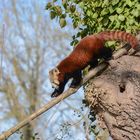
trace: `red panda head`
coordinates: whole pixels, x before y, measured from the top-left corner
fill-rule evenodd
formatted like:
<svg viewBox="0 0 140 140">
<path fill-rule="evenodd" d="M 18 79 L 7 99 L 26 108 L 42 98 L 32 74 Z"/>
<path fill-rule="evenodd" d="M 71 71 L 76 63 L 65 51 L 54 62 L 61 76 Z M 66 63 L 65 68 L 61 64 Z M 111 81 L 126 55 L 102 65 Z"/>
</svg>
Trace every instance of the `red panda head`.
<svg viewBox="0 0 140 140">
<path fill-rule="evenodd" d="M 52 87 L 58 89 L 59 87 L 60 81 L 59 80 L 60 70 L 59 72 L 58 68 L 55 68 L 49 71 L 49 77 L 51 84 L 52 82 Z"/>
</svg>

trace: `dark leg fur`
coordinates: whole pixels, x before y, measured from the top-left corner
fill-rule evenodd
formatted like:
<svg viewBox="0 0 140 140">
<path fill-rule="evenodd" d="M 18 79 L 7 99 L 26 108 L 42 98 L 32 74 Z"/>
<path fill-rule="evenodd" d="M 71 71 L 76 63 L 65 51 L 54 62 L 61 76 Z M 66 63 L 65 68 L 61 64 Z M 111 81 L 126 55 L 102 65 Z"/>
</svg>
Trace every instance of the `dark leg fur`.
<svg viewBox="0 0 140 140">
<path fill-rule="evenodd" d="M 59 96 L 62 92 L 63 93 L 65 87 L 66 81 L 65 82 L 60 84 L 59 88 L 54 90 L 54 91 L 51 95 L 52 98 L 55 97 Z"/>
<path fill-rule="evenodd" d="M 109 47 L 104 47 L 101 51 L 101 58 L 105 58 L 103 59 L 108 60 L 112 57 L 113 49 Z"/>
<path fill-rule="evenodd" d="M 72 83 L 71 83 L 70 87 L 73 88 L 79 85 L 82 79 L 82 75 L 81 70 L 79 71 L 74 73 L 72 77 L 73 77 Z"/>
<path fill-rule="evenodd" d="M 94 68 L 98 65 L 98 60 L 97 59 L 93 59 L 89 64 L 90 66 L 89 70 L 90 70 Z"/>
</svg>

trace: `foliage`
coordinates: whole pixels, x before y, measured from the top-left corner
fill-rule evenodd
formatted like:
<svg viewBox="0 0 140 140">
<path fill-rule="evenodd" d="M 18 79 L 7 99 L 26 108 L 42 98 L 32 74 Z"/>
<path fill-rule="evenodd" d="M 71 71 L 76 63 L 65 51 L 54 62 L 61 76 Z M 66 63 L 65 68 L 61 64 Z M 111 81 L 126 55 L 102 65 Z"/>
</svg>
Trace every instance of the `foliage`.
<svg viewBox="0 0 140 140">
<path fill-rule="evenodd" d="M 66 0 L 62 0 L 61 2 L 57 0 L 51 0 L 53 1 L 47 3 L 46 8 L 46 9 L 50 11 L 50 15 L 51 19 L 58 19 L 60 24 L 62 28 L 66 26 L 69 18 L 72 20 L 73 28 L 79 29 L 78 30 L 77 34 L 73 36 L 73 40 L 71 44 L 71 45 L 75 45 L 77 42 L 79 37 L 83 38 L 84 36 L 105 30 L 112 29 L 126 30 L 127 32 L 131 32 L 136 33 L 136 32 L 140 27 L 140 23 L 139 25 L 140 19 L 140 1 L 136 0 L 120 0 L 122 1 L 116 0 Z"/>
</svg>

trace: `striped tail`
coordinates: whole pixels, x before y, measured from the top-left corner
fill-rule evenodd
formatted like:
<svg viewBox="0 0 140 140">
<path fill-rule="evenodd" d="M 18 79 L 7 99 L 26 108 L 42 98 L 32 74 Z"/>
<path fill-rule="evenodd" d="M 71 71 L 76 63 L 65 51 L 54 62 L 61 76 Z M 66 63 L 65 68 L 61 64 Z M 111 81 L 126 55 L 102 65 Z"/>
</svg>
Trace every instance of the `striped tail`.
<svg viewBox="0 0 140 140">
<path fill-rule="evenodd" d="M 98 34 L 100 38 L 101 37 L 104 41 L 108 41 L 117 40 L 124 41 L 129 43 L 133 49 L 138 50 L 140 50 L 140 44 L 137 38 L 133 35 L 129 33 L 122 31 L 103 31 L 105 32 L 101 32 Z"/>
</svg>

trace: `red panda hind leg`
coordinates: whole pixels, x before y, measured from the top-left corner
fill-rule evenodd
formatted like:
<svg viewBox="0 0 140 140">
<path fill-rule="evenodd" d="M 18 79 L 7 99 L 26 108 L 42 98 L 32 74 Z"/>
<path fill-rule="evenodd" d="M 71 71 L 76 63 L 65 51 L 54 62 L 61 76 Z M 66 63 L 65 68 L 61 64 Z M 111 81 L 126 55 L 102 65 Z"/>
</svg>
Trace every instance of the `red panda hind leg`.
<svg viewBox="0 0 140 140">
<path fill-rule="evenodd" d="M 107 47 L 105 47 L 105 46 L 101 49 L 99 58 L 103 58 L 103 59 L 107 60 L 111 59 L 113 51 L 113 48 Z"/>
<path fill-rule="evenodd" d="M 90 61 L 89 65 L 90 65 L 89 71 L 90 70 L 94 68 L 98 65 L 98 60 L 97 59 L 92 59 L 94 60 Z"/>
</svg>

